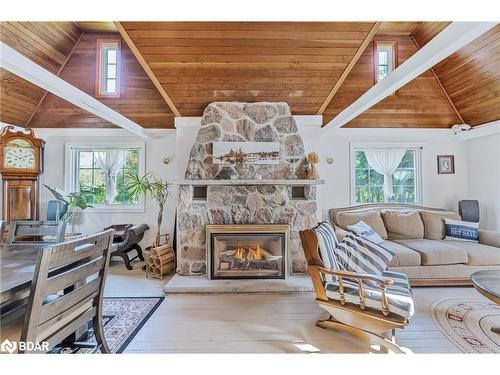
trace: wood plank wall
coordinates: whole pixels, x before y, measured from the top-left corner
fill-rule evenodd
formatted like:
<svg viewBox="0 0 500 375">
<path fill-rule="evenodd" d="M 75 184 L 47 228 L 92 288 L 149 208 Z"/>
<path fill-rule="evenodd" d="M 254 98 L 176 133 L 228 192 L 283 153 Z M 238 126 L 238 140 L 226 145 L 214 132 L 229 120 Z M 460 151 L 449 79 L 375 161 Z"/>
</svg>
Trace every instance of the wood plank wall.
<svg viewBox="0 0 500 375">
<path fill-rule="evenodd" d="M 65 61 L 81 34 L 80 29 L 72 22 L 0 22 L 0 40 L 51 72 L 56 74 Z M 44 90 L 12 74 L 4 69 L 0 69 L 0 121 L 21 126 L 25 126 L 44 94 Z"/>
<path fill-rule="evenodd" d="M 125 43 L 122 40 L 121 47 L 122 64 L 121 69 L 121 89 L 119 98 L 98 98 L 101 102 L 146 128 L 174 128 L 174 116 Z M 73 127 L 84 128 L 93 127 L 100 128 L 114 126 L 108 122 L 87 112 L 56 96 L 49 93 L 32 120 L 30 126 L 35 127 Z M 92 96 L 95 96 L 96 68 L 96 44 L 98 39 L 121 39 L 118 34 L 104 33 L 106 34 L 85 34 L 75 51 L 60 75 L 61 78 Z"/>
<path fill-rule="evenodd" d="M 437 81 L 430 71 L 427 71 L 401 88 L 395 95 L 386 98 L 365 112 L 348 123 L 344 127 L 400 127 L 407 128 L 448 127 L 459 122 L 458 117 L 442 92 Z M 374 85 L 373 54 L 373 46 L 369 46 L 366 50 L 341 87 L 338 93 L 334 97 L 324 113 L 324 123 L 326 124 L 334 117 Z M 410 36 L 376 36 L 375 41 L 396 41 L 398 46 L 398 64 L 401 64 L 418 50 Z"/>
</svg>

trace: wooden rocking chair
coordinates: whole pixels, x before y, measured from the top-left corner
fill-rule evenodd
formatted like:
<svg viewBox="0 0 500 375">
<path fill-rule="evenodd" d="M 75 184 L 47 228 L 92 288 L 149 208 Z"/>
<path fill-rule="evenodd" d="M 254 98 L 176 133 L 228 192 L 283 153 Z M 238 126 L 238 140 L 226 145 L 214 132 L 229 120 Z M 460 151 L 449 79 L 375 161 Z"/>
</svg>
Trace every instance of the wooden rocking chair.
<svg viewBox="0 0 500 375">
<path fill-rule="evenodd" d="M 320 320 L 315 324 L 319 327 L 337 329 L 366 340 L 371 344 L 380 345 L 381 352 L 391 351 L 397 353 L 405 353 L 395 342 L 395 328 L 404 329 L 413 313 L 413 301 L 410 296 L 411 310 L 406 316 L 391 311 L 391 287 L 394 283 L 394 279 L 383 275 L 365 274 L 326 268 L 320 255 L 317 234 L 312 230 L 305 230 L 300 232 L 300 237 L 308 264 L 308 268 L 316 294 L 316 300 L 319 306 L 326 310 L 331 315 L 325 320 Z M 333 294 L 328 284 L 324 280 L 328 277 L 336 279 L 336 290 Z M 373 300 L 368 301 L 369 295 L 373 296 L 374 290 L 378 297 L 376 307 Z M 403 274 L 389 273 L 394 276 L 400 275 L 407 280 Z"/>
</svg>

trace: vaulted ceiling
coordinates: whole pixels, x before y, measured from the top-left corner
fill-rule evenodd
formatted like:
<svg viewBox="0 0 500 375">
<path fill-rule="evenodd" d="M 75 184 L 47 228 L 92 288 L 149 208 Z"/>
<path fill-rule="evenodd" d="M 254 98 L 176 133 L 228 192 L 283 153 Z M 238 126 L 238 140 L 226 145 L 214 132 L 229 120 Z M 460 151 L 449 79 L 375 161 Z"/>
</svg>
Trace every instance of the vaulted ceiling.
<svg viewBox="0 0 500 375">
<path fill-rule="evenodd" d="M 82 32 L 73 22 L 46 22 L 42 23 L 30 22 L 0 22 L 0 40 L 18 51 L 36 63 L 53 73 L 57 75 L 66 62 L 74 46 L 79 39 Z M 45 91 L 3 69 L 0 69 L 1 86 L 0 91 L 0 121 L 22 126 L 27 125 L 45 93 Z"/>
<path fill-rule="evenodd" d="M 403 63 L 447 26 L 448 22 L 131 22 L 122 22 L 117 25 L 111 22 L 0 22 L 0 40 L 32 60 L 90 95 L 95 95 L 95 48 L 97 39 L 122 37 L 122 86 L 120 99 L 97 99 L 145 128 L 172 128 L 175 113 L 184 116 L 201 116 L 207 104 L 214 101 L 284 101 L 289 103 L 294 114 L 323 114 L 325 124 L 373 86 L 373 40 L 389 40 L 398 42 L 398 63 Z M 421 75 L 347 124 L 348 127 L 448 127 L 461 122 L 476 125 L 500 119 L 500 27 L 499 25 Z M 1 69 L 0 121 L 23 126 L 40 127 L 107 127 L 113 125 Z"/>
</svg>

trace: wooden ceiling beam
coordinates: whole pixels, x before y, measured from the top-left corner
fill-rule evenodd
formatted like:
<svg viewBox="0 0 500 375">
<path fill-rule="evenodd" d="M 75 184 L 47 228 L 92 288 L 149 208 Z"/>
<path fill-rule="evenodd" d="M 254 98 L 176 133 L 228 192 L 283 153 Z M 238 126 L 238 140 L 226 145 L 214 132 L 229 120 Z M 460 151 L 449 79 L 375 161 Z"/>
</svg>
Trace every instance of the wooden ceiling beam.
<svg viewBox="0 0 500 375">
<path fill-rule="evenodd" d="M 432 67 L 431 66 L 430 70 L 444 95 L 462 124 L 465 124 L 464 120 L 453 102 L 442 83 L 435 72 L 434 68 Z M 416 47 L 419 49 L 421 48 L 419 44 L 413 35 L 411 35 L 411 38 Z"/>
<path fill-rule="evenodd" d="M 471 42 L 495 26 L 498 22 L 453 22 L 423 47 L 392 72 L 383 80 L 375 85 L 366 92 L 327 124 L 331 128 L 337 128 L 341 127 L 385 98 L 444 59 Z"/>
<path fill-rule="evenodd" d="M 155 75 L 130 37 L 120 22 L 114 22 L 114 23 L 120 34 L 148 76 L 164 100 L 176 117 L 181 117 L 181 114 Z"/>
<path fill-rule="evenodd" d="M 110 108 L 91 96 L 35 63 L 26 57 L 4 43 L 0 41 L 0 67 L 43 89 L 48 91 L 77 106 L 93 114 L 122 128 L 134 133 L 143 138 L 153 138 L 152 134 L 136 123 Z"/>
<path fill-rule="evenodd" d="M 64 62 L 58 70 L 56 74 L 59 77 L 67 63 L 80 43 L 80 42 L 85 34 L 82 32 L 76 42 L 69 54 L 67 56 Z M 25 125 L 26 128 L 28 128 L 31 121 L 43 102 L 47 96 L 49 91 L 45 91 L 44 93 L 31 114 Z"/>
<path fill-rule="evenodd" d="M 373 38 L 379 29 L 382 22 L 376 22 L 371 29 L 354 55 L 351 60 L 342 73 L 318 110 L 316 114 L 321 115 L 327 107 L 355 65 L 361 56 L 364 51 L 371 42 Z"/>
</svg>

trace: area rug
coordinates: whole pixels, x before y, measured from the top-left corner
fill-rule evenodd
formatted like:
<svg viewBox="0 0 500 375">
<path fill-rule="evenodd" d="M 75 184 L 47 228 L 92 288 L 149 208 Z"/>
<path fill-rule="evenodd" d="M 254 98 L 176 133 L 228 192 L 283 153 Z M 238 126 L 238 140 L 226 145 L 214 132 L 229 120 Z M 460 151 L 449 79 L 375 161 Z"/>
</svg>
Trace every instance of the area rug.
<svg viewBox="0 0 500 375">
<path fill-rule="evenodd" d="M 124 351 L 127 346 L 163 301 L 164 297 L 108 297 L 103 299 L 103 312 L 104 332 L 109 349 L 113 353 L 120 353 Z M 95 352 L 95 348 L 96 342 L 93 334 L 92 323 L 89 321 L 89 330 L 85 337 L 80 338 L 78 341 L 87 344 L 94 344 L 94 348 L 80 348 L 71 344 L 56 347 L 50 351 L 50 353 L 71 354 L 86 354 Z"/>
<path fill-rule="evenodd" d="M 491 327 L 500 327 L 500 305 L 476 298 L 446 298 L 437 301 L 431 307 L 432 314 L 433 318 L 438 325 L 445 336 L 458 348 L 465 353 L 500 353 L 500 335 L 491 331 Z"/>
</svg>

